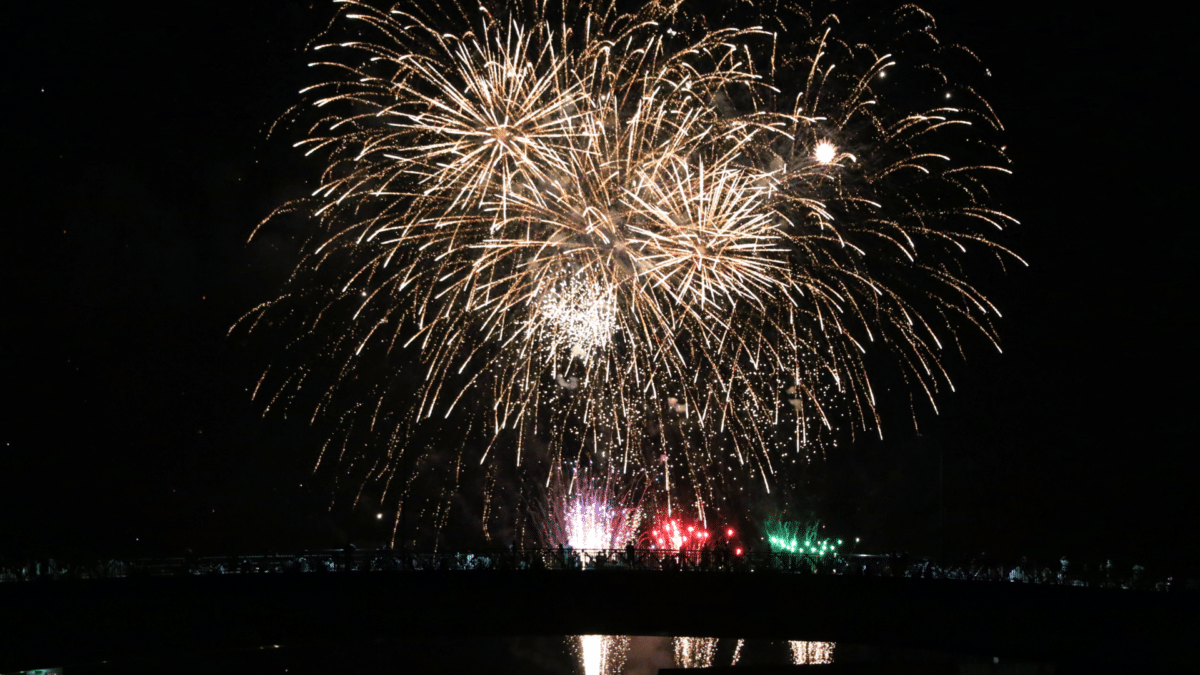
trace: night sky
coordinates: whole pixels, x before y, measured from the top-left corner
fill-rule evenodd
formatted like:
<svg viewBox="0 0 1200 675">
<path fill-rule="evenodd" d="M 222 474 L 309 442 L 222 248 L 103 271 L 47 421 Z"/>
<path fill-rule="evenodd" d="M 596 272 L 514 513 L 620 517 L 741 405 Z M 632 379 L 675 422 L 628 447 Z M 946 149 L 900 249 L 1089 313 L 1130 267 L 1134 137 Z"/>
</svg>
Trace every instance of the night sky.
<svg viewBox="0 0 1200 675">
<path fill-rule="evenodd" d="M 274 233 L 247 245 L 249 231 L 280 202 L 306 193 L 320 168 L 289 148 L 300 130 L 266 138 L 265 130 L 312 80 L 303 48 L 333 13 L 329 2 L 217 1 L 202 3 L 17 3 L 4 11 L 5 190 L 0 270 L 8 296 L 1 350 L 6 394 L 0 434 L 0 554 L 240 552 L 372 540 L 386 532 L 371 509 L 328 511 L 329 485 L 310 471 L 322 439 L 298 420 L 262 415 L 248 395 L 270 358 L 269 345 L 225 336 L 241 313 L 272 297 L 295 261 L 296 244 Z M 1005 315 L 1000 327 L 1004 355 L 976 344 L 967 363 L 950 363 L 958 391 L 939 399 L 941 415 L 920 414 L 920 435 L 902 424 L 886 428 L 884 441 L 863 441 L 830 453 L 812 488 L 829 523 L 884 550 L 928 547 L 936 540 L 939 455 L 944 460 L 948 549 L 953 553 L 987 551 L 1002 555 L 1113 557 L 1119 564 L 1177 562 L 1198 549 L 1192 380 L 1193 253 L 1192 118 L 1179 16 L 1139 8 L 1099 13 L 1098 6 L 948 1 L 922 4 L 937 17 L 941 36 L 973 47 L 993 74 L 986 95 L 1004 122 L 1016 176 L 1005 188 L 1005 209 L 1023 223 L 1001 239 L 1031 262 L 1031 268 L 980 277 Z"/>
</svg>

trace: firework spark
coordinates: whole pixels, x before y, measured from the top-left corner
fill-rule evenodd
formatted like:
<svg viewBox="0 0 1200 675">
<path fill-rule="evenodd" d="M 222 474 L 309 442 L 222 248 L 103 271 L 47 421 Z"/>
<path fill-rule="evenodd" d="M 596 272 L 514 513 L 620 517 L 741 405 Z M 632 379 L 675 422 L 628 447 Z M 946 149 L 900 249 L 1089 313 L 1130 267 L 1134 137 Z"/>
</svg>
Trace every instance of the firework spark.
<svg viewBox="0 0 1200 675">
<path fill-rule="evenodd" d="M 582 469 L 568 480 L 560 470 L 555 473 L 543 507 L 540 522 L 544 540 L 548 545 L 561 545 L 582 550 L 610 550 L 623 548 L 628 542 L 635 541 L 641 518 L 641 511 L 638 495 L 631 493 L 617 493 L 615 476 L 595 476 Z"/>
<path fill-rule="evenodd" d="M 663 522 L 650 532 L 650 537 L 653 542 L 652 547 L 661 550 L 676 551 L 698 549 L 709 545 L 710 533 L 693 525 L 683 525 L 679 519 L 672 519 Z"/>
<path fill-rule="evenodd" d="M 765 528 L 768 543 L 773 553 L 786 553 L 813 558 L 837 555 L 844 543 L 842 539 L 822 538 L 819 533 L 820 525 L 819 521 L 804 527 L 795 522 L 773 521 Z"/>
<path fill-rule="evenodd" d="M 569 345 L 571 356 L 582 359 L 607 347 L 616 328 L 616 304 L 612 293 L 602 287 L 571 278 L 549 291 L 536 308 L 537 319 L 532 322 L 535 330 L 539 327 L 562 335 L 562 344 Z M 556 354 L 558 344 L 552 343 L 549 354 Z"/>
<path fill-rule="evenodd" d="M 848 410 L 851 429 L 881 428 L 867 355 L 885 353 L 930 401 L 950 383 L 944 348 L 961 349 L 960 327 L 974 328 L 996 344 L 995 307 L 966 279 L 966 255 L 1013 256 L 991 238 L 1014 220 L 989 204 L 990 177 L 1010 172 L 992 137 L 1002 129 L 991 108 L 970 86 L 947 79 L 956 51 L 934 38 L 930 16 L 907 5 L 895 15 L 878 48 L 840 39 L 837 22 L 772 7 L 759 27 L 743 13 L 741 27 L 693 20 L 673 1 L 652 0 L 625 15 L 610 5 L 401 5 L 387 12 L 348 0 L 333 28 L 350 34 L 314 46 L 331 78 L 302 92 L 317 116 L 300 148 L 323 159 L 325 172 L 311 196 L 276 212 L 306 211 L 317 228 L 283 297 L 247 313 L 245 324 L 290 326 L 301 367 L 267 370 L 259 389 L 291 406 L 318 362 L 332 364 L 332 382 L 317 389 L 311 418 L 324 412 L 384 440 L 385 453 L 340 453 L 362 478 L 390 485 L 414 437 L 425 437 L 458 409 L 470 422 L 452 421 L 454 432 L 479 429 L 487 441 L 475 461 L 484 463 L 495 449 L 518 465 L 529 446 L 552 447 L 550 464 L 610 462 L 624 472 L 655 474 L 688 508 L 711 509 L 733 475 L 770 485 L 788 453 L 802 454 Z M 942 96 L 949 87 L 965 93 L 952 108 Z"/>
<path fill-rule="evenodd" d="M 740 554 L 742 549 L 736 540 L 736 530 L 731 527 L 710 529 L 699 522 L 694 522 L 680 516 L 676 515 L 658 518 L 653 527 L 641 537 L 642 544 L 652 549 L 667 551 L 695 551 L 725 547 Z"/>
</svg>

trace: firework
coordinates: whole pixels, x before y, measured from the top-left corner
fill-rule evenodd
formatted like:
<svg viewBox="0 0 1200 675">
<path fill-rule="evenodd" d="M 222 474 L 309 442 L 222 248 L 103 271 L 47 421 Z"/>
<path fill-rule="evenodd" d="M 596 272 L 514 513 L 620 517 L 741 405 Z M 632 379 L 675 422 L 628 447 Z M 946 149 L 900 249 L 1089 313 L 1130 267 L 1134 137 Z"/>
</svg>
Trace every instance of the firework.
<svg viewBox="0 0 1200 675">
<path fill-rule="evenodd" d="M 700 549 L 712 545 L 715 541 L 710 541 L 711 533 L 694 525 L 685 525 L 679 518 L 662 520 L 649 534 L 652 548 L 671 551 L 690 550 Z"/>
<path fill-rule="evenodd" d="M 837 555 L 845 542 L 841 539 L 822 538 L 819 534 L 820 525 L 818 521 L 805 527 L 795 522 L 786 522 L 777 520 L 769 524 L 765 529 L 768 542 L 772 552 L 817 558 Z"/>
<path fill-rule="evenodd" d="M 617 494 L 613 476 L 594 476 L 586 470 L 581 470 L 566 479 L 560 467 L 552 475 L 543 505 L 540 523 L 544 540 L 549 544 L 580 550 L 611 550 L 620 548 L 632 540 L 640 523 L 640 504 L 633 494 Z M 628 654 L 629 636 L 583 635 L 577 637 L 576 649 L 585 675 L 615 674 L 620 672 Z M 575 561 L 562 560 L 562 564 L 574 565 Z"/>
<path fill-rule="evenodd" d="M 343 443 L 340 457 L 364 479 L 390 485 L 414 439 L 437 434 L 439 418 L 458 436 L 479 432 L 486 442 L 470 461 L 482 463 L 498 449 L 514 465 L 533 447 L 549 454 L 545 466 L 603 464 L 654 477 L 675 503 L 696 511 L 717 507 L 730 480 L 769 484 L 785 463 L 812 450 L 846 410 L 848 428 L 880 429 L 867 355 L 885 353 L 929 400 L 950 384 L 943 348 L 959 349 L 964 325 L 995 341 L 996 308 L 967 280 L 967 254 L 1011 255 L 990 238 L 1014 220 L 989 205 L 990 178 L 1009 171 L 993 137 L 1001 128 L 989 105 L 968 85 L 947 79 L 958 52 L 934 39 L 930 16 L 908 5 L 895 15 L 878 47 L 840 39 L 837 22 L 775 6 L 764 10 L 762 26 L 693 20 L 673 2 L 653 0 L 626 14 L 611 4 L 401 5 L 387 11 L 349 0 L 331 29 L 347 31 L 313 47 L 330 79 L 302 92 L 316 118 L 299 146 L 326 167 L 311 197 L 278 210 L 307 212 L 316 229 L 284 295 L 245 316 L 247 326 L 277 325 L 295 333 L 289 349 L 303 365 L 266 372 L 256 392 L 292 406 L 318 363 L 330 363 L 331 383 L 319 385 L 308 419 L 325 412 L 382 442 Z"/>
<path fill-rule="evenodd" d="M 740 555 L 742 549 L 736 540 L 736 530 L 731 527 L 710 529 L 697 522 L 691 521 L 677 514 L 659 518 L 648 532 L 644 533 L 641 539 L 642 544 L 652 549 L 667 551 L 695 551 L 720 547 L 726 547 Z"/>
<path fill-rule="evenodd" d="M 616 476 L 606 475 L 596 476 L 583 469 L 567 477 L 559 470 L 554 473 L 545 501 L 540 522 L 544 541 L 550 545 L 560 545 L 583 550 L 610 550 L 623 548 L 627 543 L 636 540 L 641 518 L 639 496 L 632 492 L 618 493 Z"/>
</svg>

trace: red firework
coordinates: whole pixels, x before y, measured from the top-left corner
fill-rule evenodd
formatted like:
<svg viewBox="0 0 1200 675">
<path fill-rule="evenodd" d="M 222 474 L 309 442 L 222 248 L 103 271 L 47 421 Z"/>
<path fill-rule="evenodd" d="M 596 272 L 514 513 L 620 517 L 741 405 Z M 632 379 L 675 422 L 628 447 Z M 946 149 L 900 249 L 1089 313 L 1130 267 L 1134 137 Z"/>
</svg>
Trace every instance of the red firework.
<svg viewBox="0 0 1200 675">
<path fill-rule="evenodd" d="M 661 516 L 655 520 L 652 529 L 642 535 L 642 545 L 653 550 L 680 551 L 695 551 L 728 547 L 735 555 L 742 555 L 743 549 L 736 539 L 736 530 L 728 526 L 721 528 L 710 529 L 679 515 L 669 517 Z"/>
</svg>

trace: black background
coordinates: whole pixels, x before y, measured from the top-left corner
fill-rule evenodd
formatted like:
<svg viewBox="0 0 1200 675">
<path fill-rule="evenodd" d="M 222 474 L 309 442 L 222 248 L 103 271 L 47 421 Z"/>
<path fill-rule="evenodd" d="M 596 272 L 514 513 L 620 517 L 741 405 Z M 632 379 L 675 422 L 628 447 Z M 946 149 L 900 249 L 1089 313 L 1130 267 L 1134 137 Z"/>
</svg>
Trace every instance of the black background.
<svg viewBox="0 0 1200 675">
<path fill-rule="evenodd" d="M 328 545 L 385 535 L 372 510 L 328 512 L 329 487 L 310 471 L 321 441 L 301 421 L 261 415 L 248 396 L 270 356 L 263 347 L 225 336 L 238 316 L 273 295 L 294 262 L 295 244 L 276 234 L 246 244 L 251 228 L 283 200 L 302 194 L 319 169 L 288 148 L 295 136 L 263 133 L 311 80 L 303 47 L 334 13 L 329 3 L 215 1 L 203 3 L 22 3 L 4 11 L 4 200 L 0 207 L 0 251 L 6 309 L 0 346 L 6 392 L 0 434 L 0 553 L 102 552 L 140 554 Z M 919 437 L 910 427 L 889 428 L 884 441 L 864 441 L 829 454 L 819 486 L 826 520 L 882 550 L 936 542 L 939 457 L 944 464 L 949 551 L 1115 558 L 1120 564 L 1182 562 L 1198 547 L 1191 422 L 1193 290 L 1193 173 L 1189 62 L 1183 58 L 1181 17 L 1140 8 L 948 1 L 923 4 L 937 17 L 941 36 L 970 45 L 992 71 L 988 97 L 1004 122 L 1016 172 L 1004 207 L 1023 222 L 1002 240 L 1032 262 L 988 287 L 1006 317 L 1000 325 L 1004 355 L 978 348 L 953 369 L 958 392 L 939 399 L 940 415 L 922 414 Z"/>
</svg>

